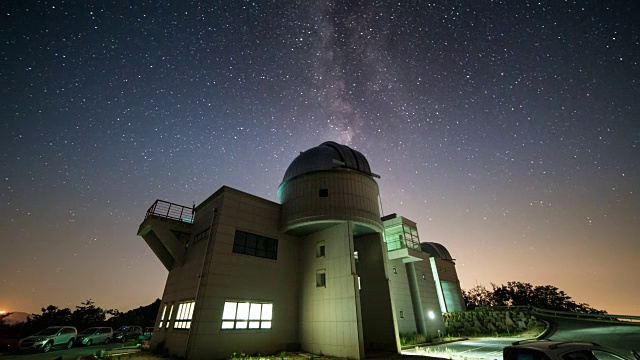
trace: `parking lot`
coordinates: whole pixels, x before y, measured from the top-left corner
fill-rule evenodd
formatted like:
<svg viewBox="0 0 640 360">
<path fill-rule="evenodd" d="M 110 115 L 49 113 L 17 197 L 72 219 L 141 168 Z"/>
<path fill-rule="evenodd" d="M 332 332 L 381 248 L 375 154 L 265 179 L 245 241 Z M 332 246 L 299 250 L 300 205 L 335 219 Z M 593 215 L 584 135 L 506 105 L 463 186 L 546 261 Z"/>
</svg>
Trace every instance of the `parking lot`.
<svg viewBox="0 0 640 360">
<path fill-rule="evenodd" d="M 112 343 L 112 344 L 97 346 L 90 346 L 88 347 L 84 346 L 74 347 L 70 349 L 53 349 L 47 353 L 35 352 L 0 353 L 0 360 L 11 360 L 15 359 L 26 360 L 51 360 L 61 358 L 64 360 L 69 359 L 76 359 L 81 356 L 89 355 L 101 349 L 113 349 L 122 347 L 122 343 Z"/>
</svg>

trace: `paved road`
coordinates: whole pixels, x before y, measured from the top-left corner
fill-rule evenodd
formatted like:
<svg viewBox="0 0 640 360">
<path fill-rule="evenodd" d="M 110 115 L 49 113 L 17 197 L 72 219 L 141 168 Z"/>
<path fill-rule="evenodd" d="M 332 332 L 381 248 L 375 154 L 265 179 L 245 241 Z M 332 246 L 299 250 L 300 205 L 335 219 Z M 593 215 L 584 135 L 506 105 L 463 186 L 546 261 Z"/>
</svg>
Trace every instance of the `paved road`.
<svg viewBox="0 0 640 360">
<path fill-rule="evenodd" d="M 632 358 L 630 350 L 640 351 L 640 324 L 622 324 L 618 322 L 610 322 L 555 318 L 545 318 L 556 323 L 556 331 L 548 338 L 552 340 L 565 341 L 584 341 L 593 342 Z M 433 346 L 406 350 L 401 353 L 409 355 L 424 355 L 449 359 L 475 359 L 498 360 L 502 359 L 502 351 L 504 347 L 523 338 L 481 338 Z"/>
<path fill-rule="evenodd" d="M 122 344 L 115 343 L 101 346 L 81 347 L 75 347 L 71 349 L 53 349 L 47 353 L 33 352 L 26 352 L 6 354 L 0 354 L 0 360 L 53 360 L 62 357 L 63 360 L 75 360 L 80 356 L 89 355 L 101 349 L 112 349 L 122 347 Z"/>
<path fill-rule="evenodd" d="M 450 359 L 475 359 L 502 360 L 502 352 L 503 348 L 518 340 L 522 340 L 522 338 L 483 338 L 468 340 L 439 345 L 407 350 L 402 351 L 402 355 L 424 355 L 441 358 Z"/>
</svg>

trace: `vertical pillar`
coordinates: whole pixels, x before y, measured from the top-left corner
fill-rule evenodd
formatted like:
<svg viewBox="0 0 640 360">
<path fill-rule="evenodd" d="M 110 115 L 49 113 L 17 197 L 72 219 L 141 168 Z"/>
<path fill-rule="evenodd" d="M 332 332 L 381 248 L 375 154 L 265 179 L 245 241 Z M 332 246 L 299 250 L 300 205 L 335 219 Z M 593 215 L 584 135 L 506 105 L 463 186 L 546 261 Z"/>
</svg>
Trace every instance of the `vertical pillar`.
<svg viewBox="0 0 640 360">
<path fill-rule="evenodd" d="M 413 263 L 406 263 L 405 266 L 408 277 L 409 286 L 412 302 L 417 331 L 421 334 L 427 336 L 427 330 L 424 313 L 419 292 L 418 281 L 414 265 Z"/>
</svg>

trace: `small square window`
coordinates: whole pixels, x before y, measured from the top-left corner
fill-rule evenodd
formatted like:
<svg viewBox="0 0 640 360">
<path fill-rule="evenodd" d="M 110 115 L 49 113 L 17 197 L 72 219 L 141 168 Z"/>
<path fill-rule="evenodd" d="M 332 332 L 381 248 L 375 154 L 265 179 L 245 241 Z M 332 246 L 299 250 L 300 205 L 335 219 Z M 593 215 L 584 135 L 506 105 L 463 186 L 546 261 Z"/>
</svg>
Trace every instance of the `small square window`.
<svg viewBox="0 0 640 360">
<path fill-rule="evenodd" d="M 323 270 L 316 272 L 316 287 L 326 287 L 326 272 Z"/>
<path fill-rule="evenodd" d="M 320 242 L 322 243 L 318 243 L 316 247 L 316 257 L 324 257 L 325 255 L 325 246 L 324 242 Z"/>
<path fill-rule="evenodd" d="M 319 189 L 319 197 L 328 197 L 329 195 L 328 189 Z"/>
</svg>

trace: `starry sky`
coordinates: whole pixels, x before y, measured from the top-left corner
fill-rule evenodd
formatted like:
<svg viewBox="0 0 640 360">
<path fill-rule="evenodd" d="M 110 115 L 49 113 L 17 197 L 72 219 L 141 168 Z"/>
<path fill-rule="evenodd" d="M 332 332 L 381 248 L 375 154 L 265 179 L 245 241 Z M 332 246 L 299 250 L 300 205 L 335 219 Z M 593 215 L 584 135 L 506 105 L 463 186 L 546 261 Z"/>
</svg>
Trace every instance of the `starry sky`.
<svg viewBox="0 0 640 360">
<path fill-rule="evenodd" d="M 421 240 L 443 243 L 455 257 L 462 288 L 518 281 L 559 287 L 575 300 L 612 313 L 640 315 L 640 69 L 640 2 L 633 0 L 607 1 L 526 0 L 388 1 L 163 1 L 159 0 L 73 1 L 3 0 L 2 4 L 0 173 L 0 309 L 37 313 L 46 304 L 72 308 L 89 298 L 99 306 L 126 311 L 161 298 L 167 272 L 136 232 L 148 208 L 157 198 L 191 206 L 225 185 L 274 201 L 285 170 L 298 153 L 331 139 L 364 153 L 377 175 L 384 213 L 396 213 L 417 222 Z"/>
</svg>

